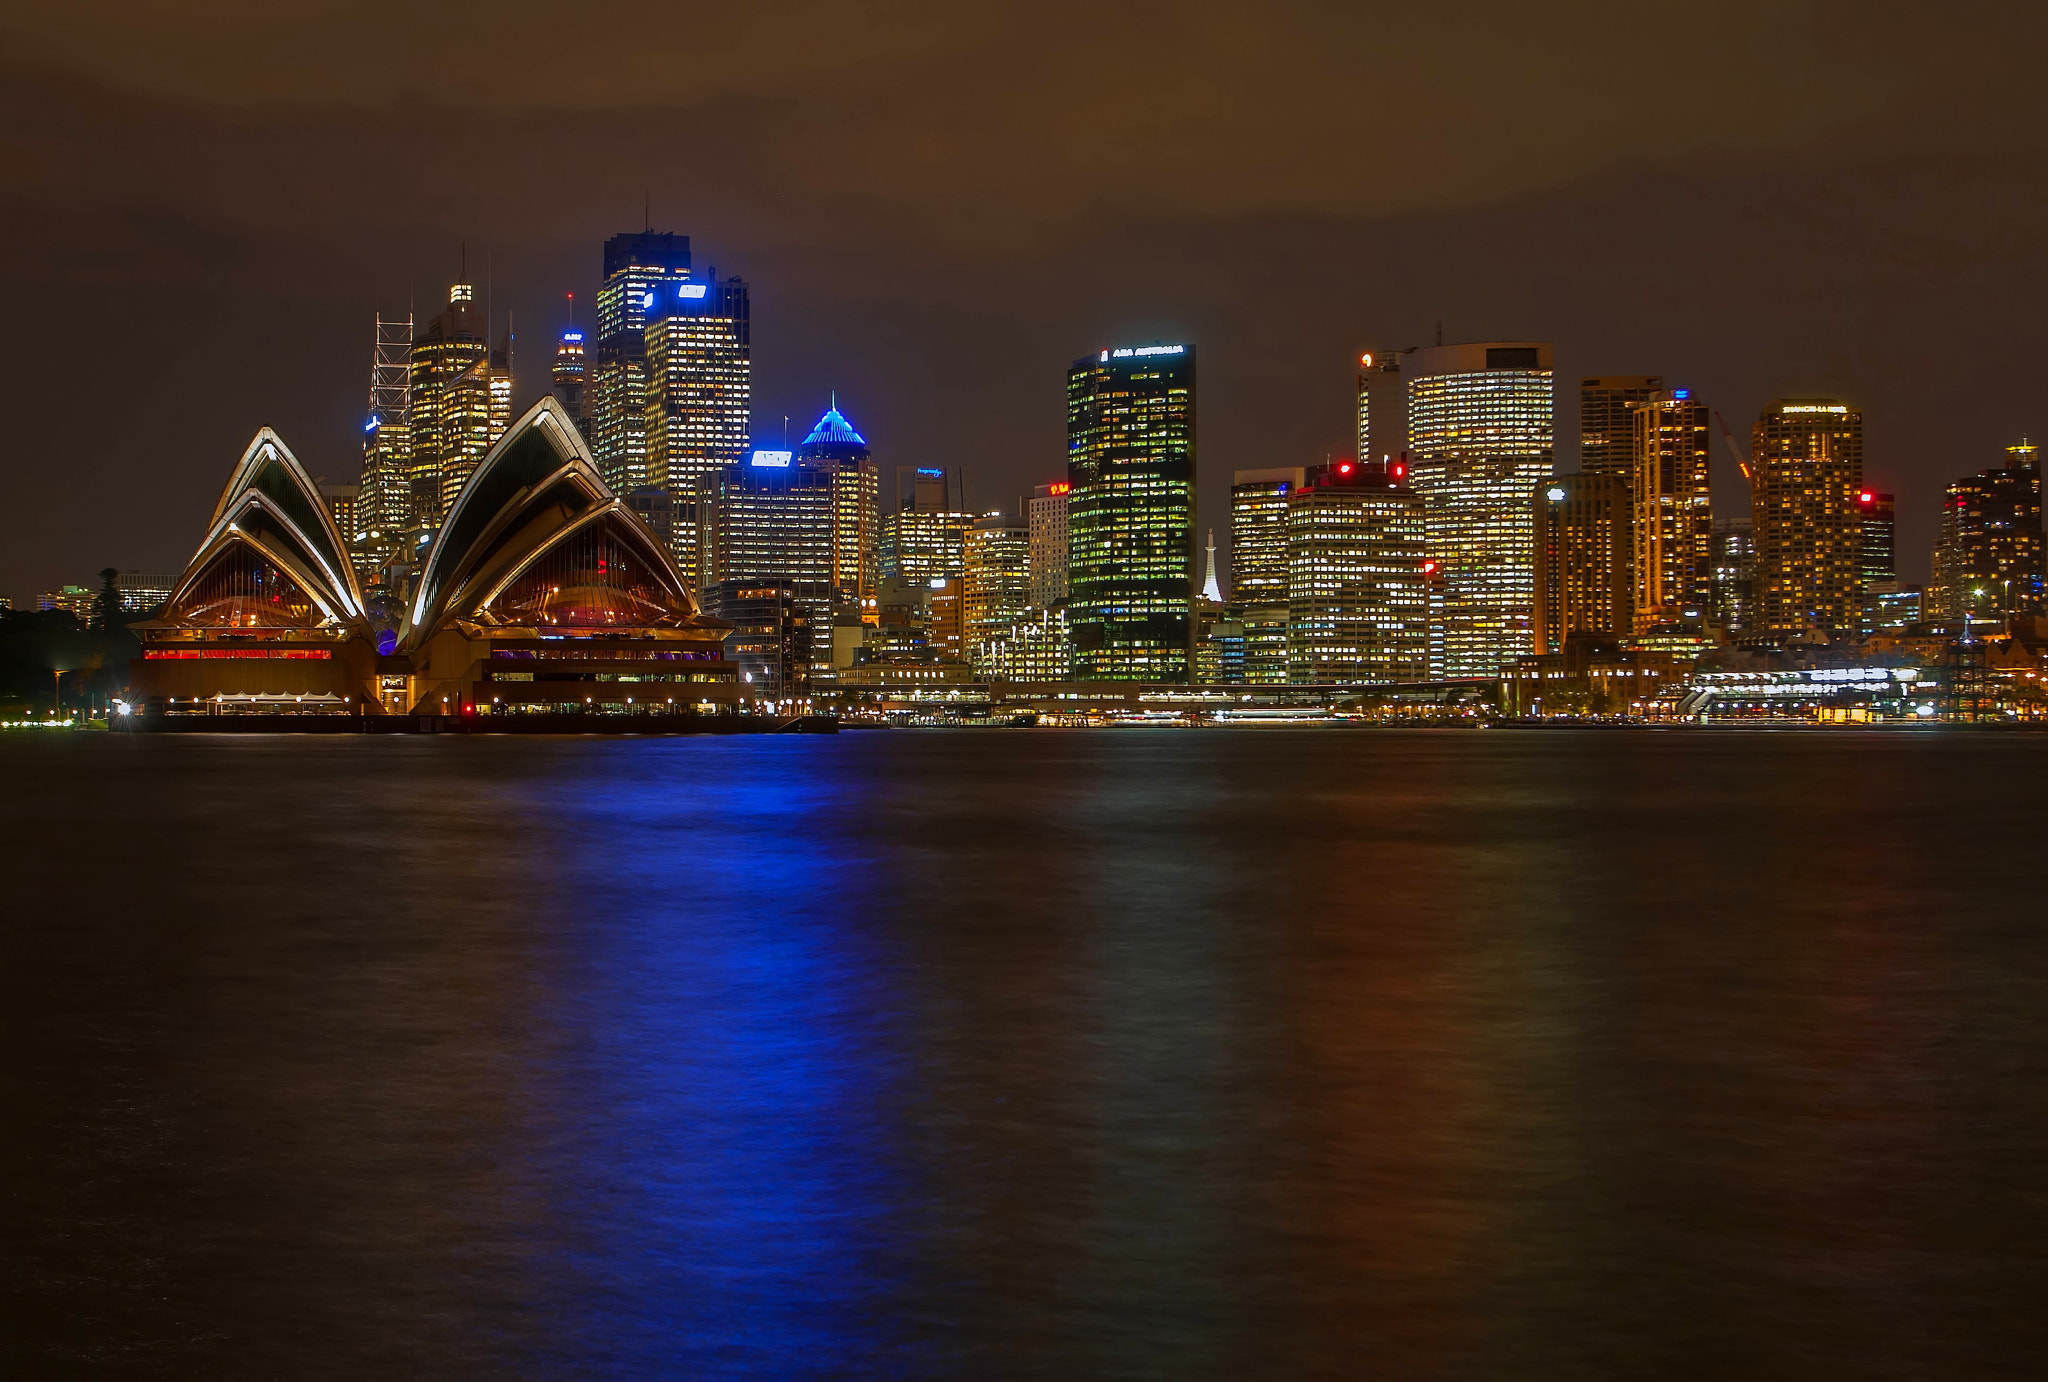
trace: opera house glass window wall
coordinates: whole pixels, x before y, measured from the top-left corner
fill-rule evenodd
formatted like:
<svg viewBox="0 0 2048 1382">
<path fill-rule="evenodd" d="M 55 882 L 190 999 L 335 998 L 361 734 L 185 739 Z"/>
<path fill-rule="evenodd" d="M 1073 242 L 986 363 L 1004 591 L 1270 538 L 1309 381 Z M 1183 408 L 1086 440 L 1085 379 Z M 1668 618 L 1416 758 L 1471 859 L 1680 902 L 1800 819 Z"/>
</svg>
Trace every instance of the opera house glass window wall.
<svg viewBox="0 0 2048 1382">
<path fill-rule="evenodd" d="M 533 713 L 697 715 L 737 711 L 740 691 L 721 642 L 728 625 L 704 616 L 664 546 L 603 482 L 574 422 L 552 398 L 544 398 L 491 448 L 457 494 L 413 588 L 373 604 L 359 587 L 339 531 L 308 474 L 268 428 L 251 443 L 222 494 L 205 538 L 158 619 L 135 627 L 145 646 L 132 678 L 146 713 L 219 715 L 236 713 L 494 715 Z"/>
</svg>

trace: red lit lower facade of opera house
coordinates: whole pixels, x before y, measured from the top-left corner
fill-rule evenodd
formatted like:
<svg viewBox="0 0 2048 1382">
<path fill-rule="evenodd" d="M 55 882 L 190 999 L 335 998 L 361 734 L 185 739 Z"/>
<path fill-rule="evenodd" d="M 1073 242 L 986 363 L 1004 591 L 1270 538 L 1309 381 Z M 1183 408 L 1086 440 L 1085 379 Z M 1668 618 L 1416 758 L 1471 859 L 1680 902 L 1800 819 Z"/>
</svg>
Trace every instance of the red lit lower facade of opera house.
<svg viewBox="0 0 2048 1382">
<path fill-rule="evenodd" d="M 146 717 L 275 715 L 463 717 L 602 714 L 692 719 L 739 713 L 744 698 L 722 641 L 730 625 L 705 616 L 662 543 L 603 482 L 575 425 L 553 398 L 544 398 L 497 441 L 457 495 L 408 592 L 366 596 L 348 559 L 348 548 L 315 483 L 275 432 L 259 431 L 224 489 L 200 546 L 156 619 L 132 627 L 144 646 L 130 678 L 136 709 Z"/>
</svg>

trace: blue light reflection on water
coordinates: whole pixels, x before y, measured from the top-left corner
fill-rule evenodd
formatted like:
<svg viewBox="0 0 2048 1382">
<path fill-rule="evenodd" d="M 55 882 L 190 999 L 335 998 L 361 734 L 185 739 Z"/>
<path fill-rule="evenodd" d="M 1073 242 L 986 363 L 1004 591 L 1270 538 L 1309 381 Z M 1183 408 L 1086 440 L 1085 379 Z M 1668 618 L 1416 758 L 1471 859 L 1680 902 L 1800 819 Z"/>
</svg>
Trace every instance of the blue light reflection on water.
<svg viewBox="0 0 2048 1382">
<path fill-rule="evenodd" d="M 546 1219 L 563 1237 L 529 1260 L 559 1354 L 618 1376 L 826 1375 L 851 1358 L 900 1358 L 885 1305 L 907 1266 L 884 1219 L 904 1176 L 888 1118 L 902 1075 L 891 1034 L 893 960 L 887 939 L 862 913 L 872 863 L 845 829 L 848 791 L 831 754 L 770 745 L 640 744 L 610 756 L 609 771 L 562 778 L 543 794 L 560 915 L 571 918 L 547 1014 L 559 1059 L 532 1079 L 539 1135 L 556 1148 L 546 1172 Z"/>
</svg>

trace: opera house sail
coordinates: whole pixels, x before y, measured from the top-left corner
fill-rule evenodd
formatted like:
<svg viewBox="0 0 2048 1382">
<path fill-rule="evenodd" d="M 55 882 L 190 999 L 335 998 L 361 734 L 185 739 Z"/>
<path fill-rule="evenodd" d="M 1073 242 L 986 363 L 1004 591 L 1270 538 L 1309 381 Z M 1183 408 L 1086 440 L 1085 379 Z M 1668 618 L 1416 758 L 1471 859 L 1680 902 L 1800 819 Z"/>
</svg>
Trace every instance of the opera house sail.
<svg viewBox="0 0 2048 1382">
<path fill-rule="evenodd" d="M 132 668 L 131 688 L 145 711 L 216 714 L 252 710 L 374 714 L 377 656 L 345 542 L 313 480 L 276 434 L 266 427 L 251 441 L 221 495 L 200 548 L 173 585 L 172 594 L 156 619 L 130 626 L 143 643 L 143 655 Z"/>
<path fill-rule="evenodd" d="M 272 431 L 259 432 L 224 491 L 206 536 L 158 620 L 134 626 L 145 647 L 131 679 L 145 713 L 219 715 L 242 712 L 479 717 L 531 714 L 696 716 L 737 712 L 741 692 L 722 645 L 727 624 L 704 616 L 663 544 L 603 482 L 573 420 L 548 396 L 492 445 L 454 498 L 396 627 L 367 609 L 340 534 L 309 475 Z"/>
<path fill-rule="evenodd" d="M 424 563 L 400 641 L 412 658 L 415 713 L 485 715 L 530 712 L 714 713 L 736 709 L 740 693 L 722 641 L 729 624 L 703 615 L 665 546 L 605 484 L 574 422 L 555 399 L 546 396 L 496 443 L 458 494 Z"/>
</svg>

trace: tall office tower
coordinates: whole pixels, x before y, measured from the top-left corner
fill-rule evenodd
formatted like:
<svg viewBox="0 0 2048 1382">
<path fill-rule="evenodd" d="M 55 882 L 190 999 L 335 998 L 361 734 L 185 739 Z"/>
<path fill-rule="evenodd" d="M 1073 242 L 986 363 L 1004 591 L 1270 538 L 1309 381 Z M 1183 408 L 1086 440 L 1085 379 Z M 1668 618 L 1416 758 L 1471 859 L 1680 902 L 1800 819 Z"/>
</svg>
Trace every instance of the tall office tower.
<svg viewBox="0 0 2048 1382">
<path fill-rule="evenodd" d="M 1867 637 L 1892 623 L 1899 610 L 1895 544 L 1895 495 L 1863 487 L 1857 494 L 1861 536 L 1860 549 L 1860 571 L 1863 591 L 1857 632 Z"/>
<path fill-rule="evenodd" d="M 1356 399 L 1356 456 L 1361 463 L 1387 466 L 1408 447 L 1405 391 L 1403 387 L 1399 352 L 1368 352 L 1360 355 Z"/>
<path fill-rule="evenodd" d="M 1552 348 L 1548 343 L 1493 342 L 1421 348 L 1407 361 L 1411 483 L 1423 500 L 1429 526 L 1430 554 L 1442 583 L 1438 665 L 1447 677 L 1491 677 L 1531 651 L 1534 592 L 1534 546 L 1528 506 L 1530 492 L 1553 473 L 1554 419 Z"/>
<path fill-rule="evenodd" d="M 395 553 L 411 511 L 411 348 L 415 325 L 410 317 L 386 322 L 380 315 L 375 318 L 372 375 L 367 418 L 364 425 L 364 455 L 355 527 L 343 531 L 350 544 L 350 558 L 360 581 L 368 586 Z"/>
<path fill-rule="evenodd" d="M 1632 409 L 1635 462 L 1631 484 L 1633 503 L 1634 632 L 1643 633 L 1660 624 L 1698 624 L 1704 621 L 1710 578 L 1712 516 L 1709 483 L 1711 410 L 1684 388 L 1658 392 Z"/>
<path fill-rule="evenodd" d="M 1068 594 L 1067 560 L 1069 535 L 1069 498 L 1072 485 L 1063 481 L 1037 486 L 1032 495 L 1021 501 L 1029 543 L 1030 602 L 1034 609 L 1047 609 L 1066 599 Z"/>
<path fill-rule="evenodd" d="M 461 281 L 450 286 L 448 304 L 414 337 L 411 349 L 412 460 L 410 469 L 411 522 L 426 527 L 437 526 L 452 496 L 487 448 L 490 423 L 489 354 L 482 315 L 475 302 L 474 285 Z"/>
<path fill-rule="evenodd" d="M 927 605 L 929 613 L 928 649 L 938 661 L 957 662 L 965 660 L 967 648 L 965 633 L 964 578 L 959 575 L 931 579 Z"/>
<path fill-rule="evenodd" d="M 1290 586 L 1288 559 L 1288 500 L 1308 481 L 1305 467 L 1235 471 L 1231 491 L 1232 596 L 1236 604 L 1285 603 Z"/>
<path fill-rule="evenodd" d="M 1895 495 L 1864 488 L 1857 493 L 1860 537 L 1860 573 L 1866 587 L 1874 587 L 1896 581 Z"/>
<path fill-rule="evenodd" d="M 1287 496 L 1286 557 L 1288 572 L 1288 681 L 1296 683 L 1381 683 L 1424 680 L 1428 675 L 1429 629 L 1425 559 L 1426 528 L 1421 499 L 1389 466 L 1343 460 L 1318 468 Z"/>
<path fill-rule="evenodd" d="M 834 563 L 832 473 L 827 469 L 793 461 L 790 452 L 756 450 L 745 464 L 732 465 L 699 480 L 699 581 L 705 589 L 729 581 L 778 583 L 799 587 L 802 599 L 829 601 Z"/>
<path fill-rule="evenodd" d="M 1752 633 L 1756 616 L 1753 585 L 1755 549 L 1751 519 L 1745 518 L 1716 519 L 1713 526 L 1708 624 L 1736 638 Z"/>
<path fill-rule="evenodd" d="M 593 452 L 607 485 L 620 494 L 647 484 L 645 329 L 650 312 L 661 304 L 664 293 L 690 274 L 689 237 L 650 230 L 611 237 L 604 243 L 590 403 L 594 439 Z"/>
<path fill-rule="evenodd" d="M 2007 449 L 2006 465 L 1959 479 L 1946 486 L 1941 524 L 1926 601 L 1932 617 L 1946 619 L 2040 612 L 2043 607 L 2043 532 L 2041 480 L 2037 447 L 2023 441 Z"/>
<path fill-rule="evenodd" d="M 798 464 L 829 472 L 833 499 L 833 546 L 832 585 L 849 603 L 874 596 L 878 587 L 880 530 L 878 472 L 867 443 L 836 408 L 836 399 L 796 450 Z"/>
<path fill-rule="evenodd" d="M 1811 628 L 1830 633 L 1854 629 L 1861 604 L 1861 533 L 1856 501 L 1862 478 L 1862 414 L 1834 399 L 1783 399 L 1768 403 L 1754 427 L 1751 468 L 1757 634 L 1767 638 L 1794 639 Z"/>
<path fill-rule="evenodd" d="M 1544 654 L 1563 652 L 1567 638 L 1577 633 L 1620 639 L 1633 629 L 1634 597 L 1631 578 L 1633 512 L 1628 484 L 1617 475 L 1561 475 L 1537 486 L 1533 496 L 1535 540 L 1535 653 Z"/>
<path fill-rule="evenodd" d="M 665 281 L 649 291 L 654 303 L 644 308 L 643 361 L 645 372 L 645 483 L 680 493 L 693 489 L 698 479 L 741 462 L 749 450 L 751 391 L 749 299 L 746 282 L 736 276 L 721 282 L 700 282 L 682 278 Z"/>
<path fill-rule="evenodd" d="M 952 477 L 946 469 L 937 467 L 897 466 L 895 472 L 894 513 L 912 510 L 923 512 L 958 511 L 964 505 L 951 499 L 956 487 Z"/>
<path fill-rule="evenodd" d="M 553 390 L 588 442 L 591 431 L 588 403 L 588 359 L 584 332 L 572 324 L 560 334 L 552 370 Z"/>
<path fill-rule="evenodd" d="M 1196 356 L 1193 344 L 1109 348 L 1075 362 L 1068 373 L 1069 531 L 1069 622 L 1073 637 L 1077 677 L 1184 682 L 1192 672 L 1196 555 Z"/>
<path fill-rule="evenodd" d="M 1582 378 L 1580 408 L 1580 473 L 1618 476 L 1626 485 L 1634 482 L 1637 454 L 1633 414 L 1636 405 L 1656 398 L 1665 392 L 1661 376 L 1608 376 Z"/>
<path fill-rule="evenodd" d="M 962 615 L 964 640 L 969 647 L 1009 630 L 1011 625 L 1028 617 L 1031 601 L 1030 545 L 1028 528 L 997 512 L 978 518 L 965 536 L 962 587 Z"/>
<path fill-rule="evenodd" d="M 882 524 L 879 557 L 880 575 L 885 579 L 929 581 L 959 576 L 964 569 L 964 537 L 974 520 L 973 515 L 951 507 L 947 474 L 942 468 L 898 467 L 896 471 L 897 509 Z"/>
</svg>

